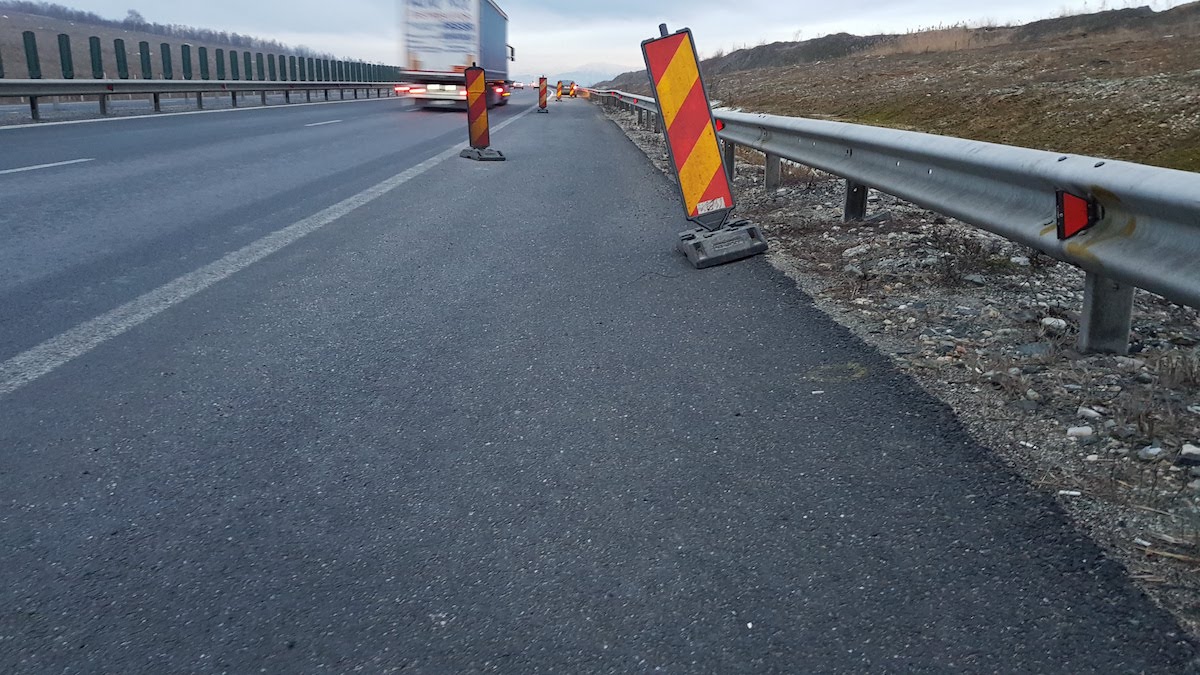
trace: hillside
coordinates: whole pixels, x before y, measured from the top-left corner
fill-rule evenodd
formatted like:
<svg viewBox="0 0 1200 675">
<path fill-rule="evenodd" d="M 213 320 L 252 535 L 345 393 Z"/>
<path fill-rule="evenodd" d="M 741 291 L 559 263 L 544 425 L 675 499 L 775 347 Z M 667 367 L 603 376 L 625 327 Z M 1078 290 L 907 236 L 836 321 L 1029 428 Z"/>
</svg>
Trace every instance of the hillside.
<svg viewBox="0 0 1200 675">
<path fill-rule="evenodd" d="M 1015 27 L 945 30 L 919 34 L 860 37 L 841 34 L 798 43 L 774 43 L 705 60 L 703 66 L 711 96 L 727 105 L 757 112 L 832 119 L 915 130 L 1064 152 L 1102 156 L 1200 172 L 1200 1 L 1157 13 L 1144 7 L 1052 19 Z M 644 72 L 627 73 L 599 86 L 649 94 L 649 86 Z"/>
</svg>

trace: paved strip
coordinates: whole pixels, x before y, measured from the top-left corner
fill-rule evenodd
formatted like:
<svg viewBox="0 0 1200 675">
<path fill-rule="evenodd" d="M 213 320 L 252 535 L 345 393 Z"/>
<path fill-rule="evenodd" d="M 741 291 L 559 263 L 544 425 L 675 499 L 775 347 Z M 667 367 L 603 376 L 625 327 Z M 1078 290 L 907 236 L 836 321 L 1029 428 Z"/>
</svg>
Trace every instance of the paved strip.
<svg viewBox="0 0 1200 675">
<path fill-rule="evenodd" d="M 334 124 L 342 122 L 342 120 L 332 120 L 322 122 L 307 124 L 303 126 L 307 127 L 317 127 L 327 125 Z"/>
<path fill-rule="evenodd" d="M 83 158 L 73 160 L 29 166 L 4 170 L 0 170 L 0 175 L 19 173 L 63 166 L 71 165 L 95 161 L 95 158 Z"/>
<path fill-rule="evenodd" d="M 113 310 L 86 322 L 0 364 L 0 396 L 6 395 L 153 317 L 296 241 L 322 228 L 404 184 L 444 161 L 459 154 L 461 143 L 456 145 L 421 163 L 324 210 L 264 237 L 212 263 L 180 277 Z M 495 130 L 502 129 L 533 110 L 529 109 L 498 125 Z"/>
</svg>

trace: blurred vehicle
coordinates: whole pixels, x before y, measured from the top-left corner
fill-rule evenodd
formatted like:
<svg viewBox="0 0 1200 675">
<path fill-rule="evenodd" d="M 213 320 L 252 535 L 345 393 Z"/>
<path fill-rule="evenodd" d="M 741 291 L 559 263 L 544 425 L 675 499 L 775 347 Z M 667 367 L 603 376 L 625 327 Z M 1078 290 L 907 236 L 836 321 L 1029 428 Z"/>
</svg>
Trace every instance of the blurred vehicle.
<svg viewBox="0 0 1200 675">
<path fill-rule="evenodd" d="M 508 77 L 508 62 L 515 59 L 515 50 L 507 44 L 508 17 L 493 0 L 403 0 L 403 31 L 406 54 L 405 78 L 412 82 L 407 94 L 419 107 L 441 107 L 466 108 L 466 98 L 464 71 L 476 63 L 485 70 L 488 107 L 507 104 L 513 82 Z"/>
<path fill-rule="evenodd" d="M 514 82 L 512 88 L 515 89 L 524 89 L 526 85 L 522 82 Z"/>
</svg>

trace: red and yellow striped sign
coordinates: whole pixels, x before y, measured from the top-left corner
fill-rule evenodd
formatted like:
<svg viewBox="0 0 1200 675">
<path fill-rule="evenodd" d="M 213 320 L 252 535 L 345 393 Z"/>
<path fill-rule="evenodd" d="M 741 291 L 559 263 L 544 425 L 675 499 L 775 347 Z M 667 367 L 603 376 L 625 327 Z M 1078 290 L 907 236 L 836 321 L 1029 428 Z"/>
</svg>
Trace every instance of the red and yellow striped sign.
<svg viewBox="0 0 1200 675">
<path fill-rule="evenodd" d="M 484 68 L 472 67 L 465 70 L 470 146 L 477 149 L 489 148 L 490 142 L 487 109 L 488 95 Z"/>
<path fill-rule="evenodd" d="M 712 118 L 711 109 L 698 67 L 698 60 L 690 29 L 684 29 L 671 35 L 644 41 L 642 50 L 666 131 L 669 149 L 677 174 L 683 202 L 688 219 L 708 229 L 718 229 L 723 225 L 734 204 L 731 187 L 724 168 Z"/>
<path fill-rule="evenodd" d="M 544 109 L 547 107 L 547 78 L 541 77 L 539 80 L 539 108 Z"/>
</svg>

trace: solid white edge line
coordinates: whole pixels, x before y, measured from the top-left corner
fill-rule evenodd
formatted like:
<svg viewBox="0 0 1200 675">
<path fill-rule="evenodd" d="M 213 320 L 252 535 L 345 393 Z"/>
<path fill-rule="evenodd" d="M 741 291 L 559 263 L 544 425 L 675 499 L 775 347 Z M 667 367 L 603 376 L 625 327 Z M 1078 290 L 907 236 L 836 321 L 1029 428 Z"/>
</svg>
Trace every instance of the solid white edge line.
<svg viewBox="0 0 1200 675">
<path fill-rule="evenodd" d="M 333 120 L 315 123 L 307 124 L 303 125 L 306 127 L 316 127 L 333 124 L 339 123 L 344 120 Z"/>
<path fill-rule="evenodd" d="M 72 160 L 22 167 L 4 170 L 0 170 L 0 175 L 11 174 L 63 166 L 95 161 L 95 158 L 83 158 Z"/>
<path fill-rule="evenodd" d="M 79 325 L 5 361 L 0 364 L 0 397 L 8 394 L 139 325 L 249 266 L 375 200 L 459 153 L 462 146 L 461 142 L 427 160 L 315 214 L 265 236 L 246 246 L 116 308 Z M 493 127 L 497 131 L 534 111 L 532 107 Z"/>
<path fill-rule="evenodd" d="M 17 124 L 0 126 L 0 131 L 23 129 L 33 129 L 57 126 L 150 119 L 188 115 L 209 114 L 261 110 L 284 110 L 298 107 L 386 101 L 405 101 L 400 97 L 386 97 L 388 98 L 320 101 L 297 103 L 287 103 L 261 106 L 181 111 L 168 113 L 156 113 L 150 112 L 143 114 L 123 116 L 116 116 L 93 119 L 71 120 L 48 122 L 32 122 L 25 124 Z"/>
</svg>

